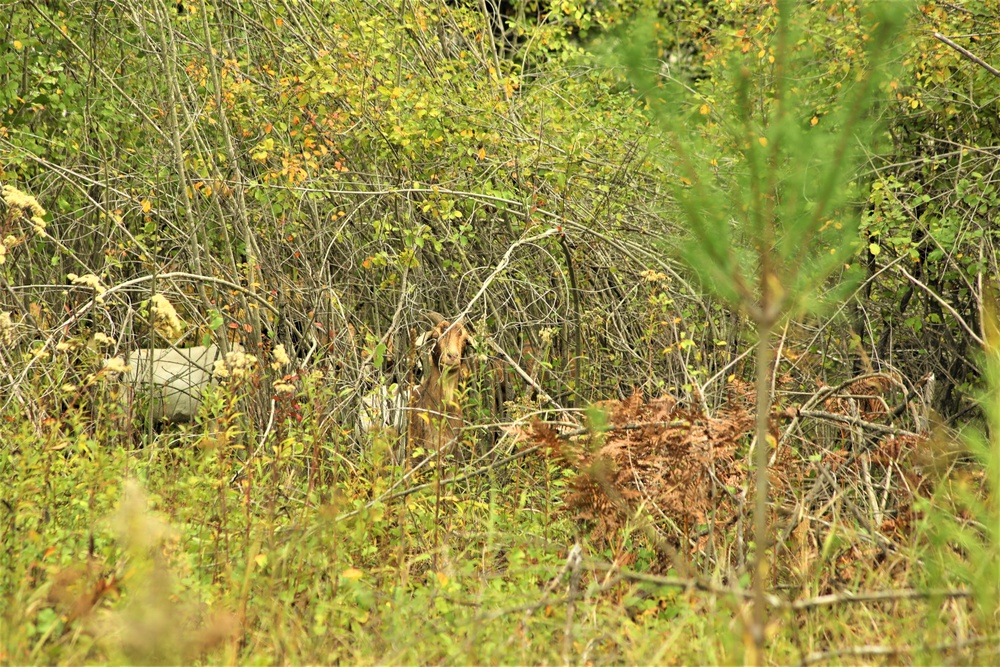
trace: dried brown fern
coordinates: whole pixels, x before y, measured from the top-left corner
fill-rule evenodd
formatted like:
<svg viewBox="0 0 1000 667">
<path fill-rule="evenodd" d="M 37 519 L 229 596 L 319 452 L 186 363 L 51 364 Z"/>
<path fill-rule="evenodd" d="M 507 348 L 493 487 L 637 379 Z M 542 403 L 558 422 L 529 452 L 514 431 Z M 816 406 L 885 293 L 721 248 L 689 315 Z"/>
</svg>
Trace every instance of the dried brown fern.
<svg viewBox="0 0 1000 667">
<path fill-rule="evenodd" d="M 737 509 L 720 486 L 737 487 L 743 483 L 746 468 L 734 458 L 739 442 L 753 427 L 753 417 L 740 405 L 713 417 L 679 407 L 673 398 L 664 397 L 647 401 L 639 392 L 624 401 L 605 402 L 601 406 L 609 412 L 608 429 L 603 433 L 591 433 L 577 441 L 561 441 L 552 431 L 536 425 L 532 436 L 556 460 L 578 472 L 565 499 L 568 511 L 591 528 L 591 538 L 600 543 L 610 539 L 641 502 L 645 503 L 652 519 L 688 528 L 704 523 L 710 512 L 731 514 Z"/>
</svg>

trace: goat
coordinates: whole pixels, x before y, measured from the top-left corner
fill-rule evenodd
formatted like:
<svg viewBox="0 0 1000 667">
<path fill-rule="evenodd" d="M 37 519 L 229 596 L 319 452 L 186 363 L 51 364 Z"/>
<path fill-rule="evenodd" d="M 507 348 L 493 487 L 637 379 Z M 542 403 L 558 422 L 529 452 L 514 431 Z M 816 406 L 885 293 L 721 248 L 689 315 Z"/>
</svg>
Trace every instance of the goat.
<svg viewBox="0 0 1000 667">
<path fill-rule="evenodd" d="M 150 416 L 153 422 L 189 422 L 197 415 L 202 396 L 202 391 L 213 382 L 213 366 L 222 356 L 219 346 L 212 345 L 187 348 L 177 348 L 139 349 L 128 356 L 128 366 L 127 378 L 132 387 L 150 389 L 147 393 L 151 402 Z M 150 370 L 150 359 L 152 359 L 152 370 Z"/>
<path fill-rule="evenodd" d="M 408 431 L 408 446 L 412 452 L 417 447 L 444 455 L 456 452 L 464 421 L 459 398 L 459 383 L 468 373 L 468 368 L 464 362 L 465 349 L 471 339 L 461 320 L 453 324 L 436 313 L 427 313 L 434 326 L 427 337 L 431 347 L 424 365 L 424 379 L 411 395 Z"/>
<path fill-rule="evenodd" d="M 362 396 L 356 431 L 359 437 L 373 430 L 385 430 L 390 429 L 399 435 L 407 425 L 407 407 L 409 403 L 409 391 L 394 383 L 389 385 L 380 384 Z"/>
</svg>

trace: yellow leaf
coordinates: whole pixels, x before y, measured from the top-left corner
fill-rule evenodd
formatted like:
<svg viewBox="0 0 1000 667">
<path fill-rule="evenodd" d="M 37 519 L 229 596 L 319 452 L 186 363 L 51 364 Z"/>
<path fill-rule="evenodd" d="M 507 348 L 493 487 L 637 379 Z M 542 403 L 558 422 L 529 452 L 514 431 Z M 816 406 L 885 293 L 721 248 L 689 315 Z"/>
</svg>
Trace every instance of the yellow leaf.
<svg viewBox="0 0 1000 667">
<path fill-rule="evenodd" d="M 879 245 L 875 243 L 871 243 L 869 246 L 869 252 L 874 256 L 880 255 L 881 249 Z"/>
<path fill-rule="evenodd" d="M 266 554 L 258 554 L 254 560 L 258 567 L 264 567 L 267 563 L 267 558 Z"/>
<path fill-rule="evenodd" d="M 150 212 L 151 208 L 151 203 L 148 199 L 144 199 L 141 203 L 143 212 L 146 213 Z"/>
<path fill-rule="evenodd" d="M 357 581 L 363 576 L 363 572 L 361 570 L 354 568 L 349 568 L 340 575 L 344 578 L 353 581 Z"/>
<path fill-rule="evenodd" d="M 480 160 L 484 160 L 486 156 L 486 152 L 484 148 L 480 147 L 479 151 L 478 152 L 478 156 Z"/>
<path fill-rule="evenodd" d="M 919 107 L 921 102 L 917 99 L 912 99 L 910 103 L 911 108 L 915 109 Z"/>
<path fill-rule="evenodd" d="M 705 104 L 704 104 L 700 107 L 699 111 L 701 115 L 707 115 L 710 113 L 710 109 L 709 105 Z"/>
<path fill-rule="evenodd" d="M 444 586 L 448 583 L 448 577 L 445 573 L 438 571 L 440 572 L 436 572 L 436 577 L 438 581 L 439 585 Z"/>
<path fill-rule="evenodd" d="M 18 40 L 13 40 L 13 45 L 15 49 L 16 50 L 20 51 L 23 47 L 22 43 Z"/>
<path fill-rule="evenodd" d="M 814 126 L 817 124 L 818 124 L 819 120 L 817 116 L 813 116 L 810 122 L 810 123 L 813 127 Z"/>
<path fill-rule="evenodd" d="M 762 147 L 766 147 L 768 145 L 768 141 L 766 137 L 759 137 L 758 142 Z"/>
</svg>

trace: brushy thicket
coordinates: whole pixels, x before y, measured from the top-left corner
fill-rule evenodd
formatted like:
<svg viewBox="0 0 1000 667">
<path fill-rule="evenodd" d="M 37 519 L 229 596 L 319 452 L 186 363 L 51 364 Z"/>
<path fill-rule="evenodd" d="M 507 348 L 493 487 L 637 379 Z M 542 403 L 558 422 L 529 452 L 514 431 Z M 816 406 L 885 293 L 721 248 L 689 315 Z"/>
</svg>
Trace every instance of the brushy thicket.
<svg viewBox="0 0 1000 667">
<path fill-rule="evenodd" d="M 848 201 L 823 222 L 832 231 L 856 216 L 859 229 L 841 245 L 844 306 L 777 322 L 770 381 L 768 545 L 753 539 L 753 319 L 714 300 L 678 258 L 690 237 L 689 166 L 712 178 L 703 209 L 738 207 L 737 178 L 747 154 L 737 118 L 767 128 L 774 101 L 778 3 L 526 2 L 130 2 L 86 6 L 63 0 L 6 7 L 0 83 L 0 661 L 19 664 L 100 662 L 491 663 L 995 662 L 1000 652 L 1000 491 L 999 335 L 992 324 L 990 286 L 997 273 L 995 100 L 1000 81 L 988 67 L 999 33 L 995 0 L 922 4 L 900 37 L 900 51 L 870 110 L 882 143 L 861 146 Z M 464 394 L 467 456 L 429 460 L 416 471 L 394 428 L 364 428 L 359 414 L 420 379 L 425 311 L 464 317 L 475 337 Z M 842 90 L 865 77 L 872 23 L 863 2 L 820 0 L 796 6 L 798 132 L 838 122 Z M 136 349 L 212 344 L 234 353 L 191 423 L 162 426 L 148 421 L 149 398 L 125 379 Z M 658 63 L 648 78 L 682 92 L 664 112 L 640 94 L 618 58 L 624 34 L 649 38 Z M 753 651 L 750 586 L 759 547 L 768 609 L 767 652 Z M 750 266 L 762 248 L 733 220 L 734 266 Z M 655 120 L 665 112 L 690 135 L 685 156 Z M 743 90 L 734 95 L 733 65 L 746 68 Z M 930 33 L 961 40 L 968 56 Z M 636 15 L 649 24 L 621 32 Z"/>
</svg>

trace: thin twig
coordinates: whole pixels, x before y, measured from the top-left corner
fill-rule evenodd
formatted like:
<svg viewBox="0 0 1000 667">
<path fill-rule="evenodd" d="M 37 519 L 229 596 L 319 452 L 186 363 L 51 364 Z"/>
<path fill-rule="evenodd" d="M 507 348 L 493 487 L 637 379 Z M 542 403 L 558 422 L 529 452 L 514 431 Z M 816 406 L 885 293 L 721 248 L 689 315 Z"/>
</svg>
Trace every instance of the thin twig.
<svg viewBox="0 0 1000 667">
<path fill-rule="evenodd" d="M 843 657 L 861 657 L 892 656 L 900 654 L 908 654 L 920 651 L 938 652 L 962 649 L 994 642 L 1000 642 L 1000 637 L 996 636 L 989 637 L 978 637 L 954 642 L 920 646 L 884 646 L 880 645 L 851 647 L 829 651 L 811 653 L 805 656 L 799 664 L 807 665 Z M 996 648 L 1000 651 L 1000 645 Z"/>
<path fill-rule="evenodd" d="M 611 432 L 632 430 L 636 430 L 648 427 L 668 427 L 691 426 L 691 422 L 684 419 L 678 419 L 669 421 L 656 421 L 633 423 L 620 426 L 608 426 L 602 432 Z M 593 432 L 591 428 L 580 428 L 573 431 L 559 433 L 557 437 L 564 439 Z"/>
<path fill-rule="evenodd" d="M 872 378 L 884 378 L 897 385 L 901 384 L 899 380 L 888 374 L 875 372 L 863 374 L 846 380 L 835 386 L 825 386 L 816 391 L 797 411 L 788 427 L 784 430 L 772 455 L 770 463 L 774 463 L 781 445 L 799 424 L 803 411 L 807 411 L 813 406 L 857 382 Z"/>
<path fill-rule="evenodd" d="M 964 589 L 946 590 L 933 590 L 901 589 L 895 590 L 859 592 L 855 593 L 848 591 L 820 596 L 788 603 L 787 608 L 796 611 L 801 611 L 842 604 L 853 603 L 879 602 L 935 598 L 964 598 L 972 596 L 972 592 Z"/>
<path fill-rule="evenodd" d="M 976 333 L 950 304 L 930 288 L 900 266 L 896 268 L 911 282 L 923 290 L 936 301 L 952 315 L 960 326 L 968 333 L 979 346 L 985 346 L 984 340 Z"/>
<path fill-rule="evenodd" d="M 469 314 L 475 304 L 479 300 L 501 272 L 509 265 L 514 251 L 519 247 L 526 244 L 533 244 L 552 236 L 558 235 L 563 233 L 561 229 L 557 227 L 553 227 L 540 234 L 526 238 L 520 239 L 511 244 L 503 256 L 489 276 L 485 279 L 477 292 L 468 302 L 462 312 L 456 317 L 456 321 L 460 321 Z"/>
<path fill-rule="evenodd" d="M 748 600 L 753 599 L 753 592 L 742 588 L 721 586 L 696 578 L 668 577 L 637 572 L 612 564 L 595 561 L 587 561 L 585 565 L 588 569 L 600 571 L 614 570 L 619 578 L 624 580 L 655 585 L 661 587 L 689 590 L 696 590 L 717 595 L 726 595 Z M 766 599 L 769 604 L 774 607 L 780 607 L 785 604 L 778 598 L 772 594 L 767 594 Z"/>
<path fill-rule="evenodd" d="M 866 430 L 892 435 L 901 436 L 918 436 L 921 434 L 896 427 L 883 425 L 861 419 L 839 414 L 823 411 L 798 411 L 798 415 L 802 417 L 827 420 L 856 426 Z"/>
<path fill-rule="evenodd" d="M 1000 70 L 993 67 L 966 49 L 940 33 L 934 31 L 933 36 L 959 53 L 966 58 L 982 67 L 995 76 L 1000 78 Z"/>
<path fill-rule="evenodd" d="M 845 604 L 938 598 L 964 598 L 972 596 L 972 592 L 964 589 L 926 590 L 908 589 L 881 591 L 843 592 L 794 601 L 785 601 L 772 594 L 767 594 L 767 603 L 774 608 L 791 611 L 808 611 L 816 608 Z M 742 588 L 717 585 L 695 577 L 688 578 L 660 576 L 637 572 L 609 563 L 587 560 L 585 565 L 588 569 L 598 571 L 613 571 L 622 580 L 684 590 L 696 590 L 716 595 L 726 595 L 748 600 L 752 600 L 753 592 Z"/>
<path fill-rule="evenodd" d="M 571 550 L 567 560 L 567 564 L 569 579 L 569 588 L 564 631 L 563 660 L 565 665 L 569 666 L 572 649 L 572 629 L 575 612 L 576 600 L 579 595 L 579 584 L 581 572 L 582 556 L 582 550 L 578 542 Z"/>
</svg>

